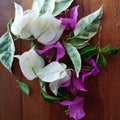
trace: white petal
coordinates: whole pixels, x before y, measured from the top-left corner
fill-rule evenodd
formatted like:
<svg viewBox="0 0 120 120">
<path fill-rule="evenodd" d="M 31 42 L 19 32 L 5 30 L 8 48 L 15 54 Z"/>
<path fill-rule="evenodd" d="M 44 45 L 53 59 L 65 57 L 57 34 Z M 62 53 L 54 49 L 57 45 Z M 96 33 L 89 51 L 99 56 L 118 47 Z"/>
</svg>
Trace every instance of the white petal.
<svg viewBox="0 0 120 120">
<path fill-rule="evenodd" d="M 31 25 L 32 23 L 31 29 L 30 27 L 31 32 L 36 39 L 38 39 L 39 42 L 45 45 L 46 45 L 50 42 L 54 41 L 55 42 L 59 39 L 62 33 L 64 28 L 62 27 L 61 26 L 61 21 L 55 18 L 54 17 L 54 16 L 48 13 L 44 14 L 44 15 L 34 18 L 34 20 L 32 20 Z M 59 37 L 58 35 L 59 33 Z"/>
<path fill-rule="evenodd" d="M 64 70 L 65 72 L 66 66 L 66 65 L 62 63 L 61 65 L 60 63 L 56 61 L 57 62 L 53 62 L 49 64 L 41 70 L 41 71 L 38 75 L 41 80 L 45 82 L 51 82 L 55 81 L 59 79 L 61 79 L 65 77 L 63 74 L 61 74 Z"/>
<path fill-rule="evenodd" d="M 31 23 L 30 25 L 31 19 L 32 19 L 37 16 L 38 16 L 38 13 L 35 13 L 37 12 L 31 9 L 27 10 L 23 12 L 23 10 L 21 6 L 15 3 L 15 9 L 16 9 L 14 22 L 13 23 L 11 27 L 11 31 L 14 35 L 18 36 L 23 39 L 28 38 L 32 35 L 30 31 L 30 29 Z"/>
<path fill-rule="evenodd" d="M 61 25 L 56 35 L 51 41 L 46 43 L 45 45 L 50 45 L 55 43 L 59 40 L 63 33 L 65 28 L 65 26 Z"/>
<path fill-rule="evenodd" d="M 19 58 L 19 62 L 21 70 L 24 75 L 28 80 L 32 80 L 37 77 L 37 75 L 41 70 L 44 66 L 45 64 L 43 59 L 32 49 L 28 51 L 22 54 L 22 55 L 17 58 Z"/>
<path fill-rule="evenodd" d="M 62 79 L 60 79 L 50 83 L 49 85 L 52 92 L 56 95 L 57 95 L 58 90 L 61 85 L 67 81 L 70 80 L 71 72 L 69 70 L 68 72 L 64 71 L 62 74 L 64 74 L 65 77 Z"/>
<path fill-rule="evenodd" d="M 19 20 L 19 17 L 23 16 L 23 10 L 22 6 L 14 2 L 15 10 L 15 16 L 14 21 Z"/>
</svg>

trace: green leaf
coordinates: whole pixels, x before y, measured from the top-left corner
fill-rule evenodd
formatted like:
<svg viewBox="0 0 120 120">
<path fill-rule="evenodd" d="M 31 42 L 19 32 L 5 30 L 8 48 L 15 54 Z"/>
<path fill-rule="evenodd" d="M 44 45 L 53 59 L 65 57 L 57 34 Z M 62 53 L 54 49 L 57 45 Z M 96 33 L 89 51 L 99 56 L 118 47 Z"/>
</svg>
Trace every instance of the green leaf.
<svg viewBox="0 0 120 120">
<path fill-rule="evenodd" d="M 56 0 L 55 4 L 55 8 L 53 12 L 53 15 L 56 16 L 67 9 L 72 3 L 74 0 Z"/>
<path fill-rule="evenodd" d="M 81 55 L 82 60 L 85 61 L 91 58 L 96 54 L 97 50 L 98 49 L 94 46 L 87 46 L 83 48 L 79 51 Z"/>
<path fill-rule="evenodd" d="M 110 46 L 108 45 L 104 47 L 101 51 L 106 54 L 111 55 L 115 55 L 119 52 L 120 48 L 110 48 Z"/>
<path fill-rule="evenodd" d="M 106 66 L 107 63 L 105 58 L 101 52 L 99 52 L 97 56 L 97 60 L 96 61 L 97 65 L 101 66 L 102 67 Z"/>
<path fill-rule="evenodd" d="M 96 11 L 90 14 L 85 17 L 84 17 L 78 21 L 74 30 L 74 37 L 70 38 L 69 38 L 68 42 L 75 46 L 80 46 L 86 44 L 86 42 L 90 42 L 89 41 L 97 32 L 99 27 L 100 21 L 100 19 L 102 15 L 103 11 L 103 7 L 99 7 L 101 8 Z"/>
<path fill-rule="evenodd" d="M 41 95 L 45 101 L 50 102 L 56 102 L 61 100 L 61 98 L 59 97 L 49 95 L 48 93 L 43 90 L 41 90 Z"/>
<path fill-rule="evenodd" d="M 30 91 L 30 90 L 29 86 L 25 83 L 17 80 L 17 82 L 19 86 L 22 91 L 23 92 L 28 95 L 29 95 Z"/>
<path fill-rule="evenodd" d="M 35 48 L 38 49 L 38 47 L 33 40 L 32 42 L 31 40 L 31 48 Z"/>
<path fill-rule="evenodd" d="M 64 46 L 67 52 L 67 53 L 69 56 L 73 64 L 77 77 L 79 77 L 79 75 L 81 68 L 81 57 L 77 49 L 69 43 L 64 43 Z"/>
<path fill-rule="evenodd" d="M 111 49 L 109 45 L 105 46 L 105 47 L 101 49 L 102 53 L 109 54 L 111 53 Z"/>
<path fill-rule="evenodd" d="M 59 94 L 62 98 L 67 99 L 69 98 L 69 94 L 66 88 L 59 88 L 58 91 L 58 96 Z"/>
<path fill-rule="evenodd" d="M 111 55 L 117 55 L 120 49 L 120 48 L 112 48 L 110 54 Z"/>
<path fill-rule="evenodd" d="M 6 33 L 2 36 L 1 35 L 0 42 L 0 61 L 11 73 L 11 69 L 14 57 L 15 49 L 13 39 L 10 32 L 9 27 L 8 28 L 8 29 Z"/>
</svg>

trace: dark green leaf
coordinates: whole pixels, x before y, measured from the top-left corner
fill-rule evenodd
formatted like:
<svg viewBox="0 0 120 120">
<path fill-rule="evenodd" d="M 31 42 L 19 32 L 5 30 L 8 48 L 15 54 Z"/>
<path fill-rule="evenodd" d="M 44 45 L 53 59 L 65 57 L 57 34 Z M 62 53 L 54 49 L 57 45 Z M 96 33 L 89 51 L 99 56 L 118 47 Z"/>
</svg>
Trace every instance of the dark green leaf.
<svg viewBox="0 0 120 120">
<path fill-rule="evenodd" d="M 111 55 L 115 55 L 119 52 L 120 48 L 110 48 L 110 46 L 108 45 L 101 50 L 101 51 L 106 54 Z"/>
<path fill-rule="evenodd" d="M 59 88 L 58 92 L 58 96 L 59 94 L 62 98 L 67 99 L 69 98 L 69 94 L 66 88 Z"/>
<path fill-rule="evenodd" d="M 83 48 L 79 51 L 81 55 L 82 60 L 85 61 L 91 58 L 96 54 L 97 50 L 98 49 L 94 46 L 87 46 Z"/>
<path fill-rule="evenodd" d="M 35 48 L 38 49 L 37 45 L 33 42 L 35 41 L 31 41 L 31 48 Z"/>
<path fill-rule="evenodd" d="M 61 98 L 56 96 L 52 96 L 48 94 L 48 93 L 43 90 L 41 90 L 41 95 L 45 101 L 50 102 L 56 102 L 61 100 Z"/>
<path fill-rule="evenodd" d="M 111 51 L 110 55 L 114 55 L 118 54 L 118 53 L 120 49 L 120 48 L 112 48 Z"/>
<path fill-rule="evenodd" d="M 17 82 L 19 86 L 22 91 L 23 92 L 28 95 L 29 95 L 30 91 L 30 90 L 29 86 L 25 83 L 17 80 Z"/>
<path fill-rule="evenodd" d="M 99 52 L 97 56 L 97 60 L 96 61 L 98 65 L 102 67 L 106 66 L 107 63 L 105 58 L 101 52 Z"/>
</svg>

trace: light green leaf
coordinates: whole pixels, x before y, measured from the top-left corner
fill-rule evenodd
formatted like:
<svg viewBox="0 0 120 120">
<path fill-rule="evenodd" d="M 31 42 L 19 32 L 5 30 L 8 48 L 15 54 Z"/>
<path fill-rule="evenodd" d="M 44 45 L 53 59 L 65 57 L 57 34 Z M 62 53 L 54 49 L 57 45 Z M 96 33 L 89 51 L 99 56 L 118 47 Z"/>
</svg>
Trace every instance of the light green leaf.
<svg viewBox="0 0 120 120">
<path fill-rule="evenodd" d="M 23 92 L 28 95 L 29 95 L 30 91 L 30 90 L 29 86 L 25 83 L 17 80 L 17 82 L 19 86 L 22 91 Z"/>
<path fill-rule="evenodd" d="M 56 0 L 55 4 L 55 8 L 53 12 L 53 15 L 56 16 L 67 9 L 72 3 L 74 0 Z"/>
<path fill-rule="evenodd" d="M 101 8 L 96 11 L 90 14 L 85 17 L 84 17 L 78 21 L 74 30 L 74 36 L 68 40 L 68 42 L 75 46 L 81 46 L 87 43 L 97 32 L 99 27 L 100 21 L 100 19 L 102 15 L 103 11 L 103 7 L 99 7 Z"/>
<path fill-rule="evenodd" d="M 13 39 L 9 30 L 9 27 L 8 30 L 2 37 L 1 35 L 0 42 L 0 60 L 3 65 L 11 72 L 11 69 L 13 61 L 15 50 Z"/>
<path fill-rule="evenodd" d="M 81 69 L 81 57 L 77 49 L 69 43 L 64 43 L 64 46 L 67 52 L 67 53 L 69 56 L 74 66 L 74 67 L 77 77 L 79 77 L 79 73 Z"/>
</svg>

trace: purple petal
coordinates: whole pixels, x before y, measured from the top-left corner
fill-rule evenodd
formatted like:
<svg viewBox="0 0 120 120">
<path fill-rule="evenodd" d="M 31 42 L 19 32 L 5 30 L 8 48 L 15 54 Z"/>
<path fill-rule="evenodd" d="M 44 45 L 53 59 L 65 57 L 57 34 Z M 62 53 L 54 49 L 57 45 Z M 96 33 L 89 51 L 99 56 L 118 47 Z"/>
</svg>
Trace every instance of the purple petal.
<svg viewBox="0 0 120 120">
<path fill-rule="evenodd" d="M 54 45 L 51 45 L 45 46 L 43 50 L 37 50 L 35 51 L 39 54 L 45 55 L 43 56 L 48 56 L 51 49 L 55 48 L 57 50 L 56 57 L 56 61 L 58 61 L 62 58 L 63 58 L 65 54 L 65 50 L 60 42 L 58 42 Z"/>
<path fill-rule="evenodd" d="M 70 14 L 70 18 L 74 19 L 76 23 L 77 21 L 78 13 L 78 9 L 79 5 L 77 6 L 76 6 L 70 9 L 70 13 L 68 14 Z"/>
<path fill-rule="evenodd" d="M 65 106 L 67 106 L 74 104 L 73 103 L 73 101 L 69 101 L 65 100 L 61 102 L 58 103 Z"/>
<path fill-rule="evenodd" d="M 70 117 L 74 118 L 75 120 L 79 120 L 85 116 L 85 113 L 83 109 L 84 103 L 84 99 L 81 97 L 79 97 L 77 96 L 74 101 L 74 104 L 71 105 L 70 111 L 69 115 L 70 113 Z"/>
<path fill-rule="evenodd" d="M 85 78 L 88 76 L 95 76 L 99 73 L 99 69 L 97 65 L 96 66 L 96 62 L 92 59 L 91 59 L 87 61 L 87 64 L 93 67 L 91 71 L 89 72 L 83 73 L 82 76 L 82 82 L 84 82 Z"/>
<path fill-rule="evenodd" d="M 65 27 L 65 30 L 69 30 L 74 29 L 75 26 L 77 21 L 78 13 L 78 7 L 80 6 L 76 6 L 72 8 L 71 8 L 69 12 L 67 13 L 66 11 L 66 14 L 61 16 L 61 17 L 58 18 L 62 21 L 62 23 Z"/>
<path fill-rule="evenodd" d="M 76 89 L 80 91 L 88 91 L 84 88 L 84 84 L 80 78 L 77 78 L 75 74 L 73 76 L 73 84 Z"/>
</svg>

